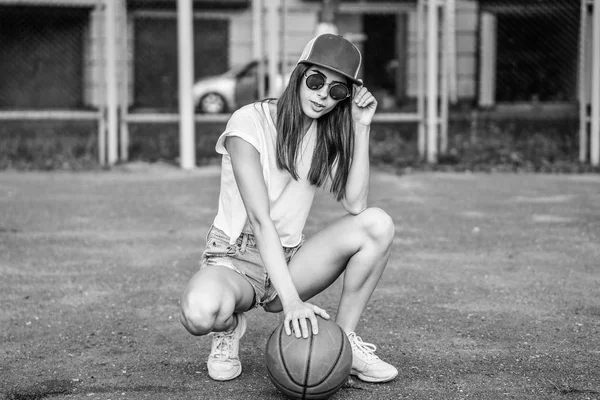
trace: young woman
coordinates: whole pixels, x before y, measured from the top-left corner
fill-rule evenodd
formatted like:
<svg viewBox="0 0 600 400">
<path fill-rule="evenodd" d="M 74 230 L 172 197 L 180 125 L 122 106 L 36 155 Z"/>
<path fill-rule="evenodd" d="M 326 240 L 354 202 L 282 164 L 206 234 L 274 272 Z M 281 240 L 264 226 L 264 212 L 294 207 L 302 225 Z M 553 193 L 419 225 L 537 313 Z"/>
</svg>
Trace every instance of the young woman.
<svg viewBox="0 0 600 400">
<path fill-rule="evenodd" d="M 269 312 L 283 312 L 286 334 L 307 337 L 309 320 L 314 334 L 319 333 L 316 315 L 330 319 L 326 311 L 308 300 L 328 287 L 344 272 L 343 287 L 335 321 L 348 335 L 353 353 L 352 374 L 367 382 L 385 382 L 397 377 L 398 370 L 374 354 L 375 345 L 363 342 L 354 332 L 359 319 L 387 264 L 394 235 L 393 220 L 381 209 L 367 207 L 369 179 L 369 132 L 377 101 L 357 77 L 361 62 L 361 53 L 353 44 L 339 35 L 323 34 L 309 42 L 291 76 L 289 84 L 278 100 L 267 100 L 242 107 L 232 115 L 215 148 L 223 156 L 218 212 L 209 231 L 200 269 L 190 280 L 181 298 L 181 322 L 190 333 L 198 336 L 212 334 L 212 349 L 207 364 L 210 377 L 216 380 L 230 380 L 240 375 L 242 369 L 239 357 L 239 344 L 248 324 L 244 312 L 260 306 Z M 348 213 L 305 241 L 302 233 L 317 187 L 327 188 Z"/>
</svg>

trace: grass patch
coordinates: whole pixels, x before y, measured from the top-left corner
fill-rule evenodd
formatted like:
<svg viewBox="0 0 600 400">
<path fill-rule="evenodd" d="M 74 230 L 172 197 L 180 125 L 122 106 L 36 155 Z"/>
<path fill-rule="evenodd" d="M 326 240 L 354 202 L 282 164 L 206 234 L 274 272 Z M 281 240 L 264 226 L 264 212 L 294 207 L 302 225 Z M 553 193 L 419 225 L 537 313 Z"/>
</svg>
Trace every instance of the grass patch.
<svg viewBox="0 0 600 400">
<path fill-rule="evenodd" d="M 179 128 L 178 124 L 149 124 L 132 124 L 130 127 L 130 146 L 129 153 L 131 161 L 135 161 L 179 163 Z M 204 165 L 213 163 L 220 159 L 219 155 L 215 153 L 214 147 L 219 136 L 225 127 L 222 123 L 197 123 L 195 129 L 196 161 L 198 165 Z"/>
<path fill-rule="evenodd" d="M 437 164 L 427 164 L 419 157 L 417 140 L 418 125 L 414 123 L 377 123 L 372 126 L 371 157 L 374 165 L 401 173 L 413 170 L 494 171 L 564 173 L 600 172 L 600 168 L 578 162 L 578 122 L 576 118 L 555 120 L 541 119 L 460 119 L 452 121 L 449 127 L 448 152 L 439 155 Z M 80 170 L 101 168 L 97 161 L 97 127 L 95 122 L 51 121 L 11 121 L 0 126 L 0 169 L 35 170 Z M 179 163 L 179 124 L 161 124 L 141 123 L 130 125 L 129 161 Z M 196 159 L 198 165 L 218 163 L 220 156 L 214 152 L 215 142 L 225 127 L 225 123 L 196 123 Z"/>
<path fill-rule="evenodd" d="M 98 168 L 97 157 L 98 152 L 97 141 L 97 123 L 88 121 L 5 121 L 0 126 L 0 169 L 35 170 L 77 170 Z"/>
<path fill-rule="evenodd" d="M 426 164 L 418 155 L 417 134 L 418 128 L 417 124 L 377 124 L 373 126 L 371 153 L 373 163 L 383 167 L 391 168 L 401 173 L 415 169 L 430 170 L 493 172 L 497 171 L 508 172 L 578 173 L 591 172 L 600 172 L 600 168 L 579 162 L 578 135 L 578 121 L 574 119 L 550 120 L 521 118 L 512 120 L 498 120 L 490 119 L 481 121 L 463 120 L 452 121 L 449 127 L 448 144 L 448 151 L 438 155 L 438 164 Z"/>
</svg>

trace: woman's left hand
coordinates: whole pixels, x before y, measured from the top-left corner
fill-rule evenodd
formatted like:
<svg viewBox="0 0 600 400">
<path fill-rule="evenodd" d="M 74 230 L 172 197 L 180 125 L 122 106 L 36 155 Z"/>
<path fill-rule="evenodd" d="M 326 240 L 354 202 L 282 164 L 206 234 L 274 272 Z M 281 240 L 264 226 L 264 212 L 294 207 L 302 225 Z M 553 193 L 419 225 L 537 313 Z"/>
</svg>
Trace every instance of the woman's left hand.
<svg viewBox="0 0 600 400">
<path fill-rule="evenodd" d="M 365 86 L 361 86 L 354 84 L 353 87 L 354 94 L 352 100 L 352 117 L 354 122 L 363 125 L 370 125 L 378 104 L 376 99 L 372 94 Z"/>
</svg>

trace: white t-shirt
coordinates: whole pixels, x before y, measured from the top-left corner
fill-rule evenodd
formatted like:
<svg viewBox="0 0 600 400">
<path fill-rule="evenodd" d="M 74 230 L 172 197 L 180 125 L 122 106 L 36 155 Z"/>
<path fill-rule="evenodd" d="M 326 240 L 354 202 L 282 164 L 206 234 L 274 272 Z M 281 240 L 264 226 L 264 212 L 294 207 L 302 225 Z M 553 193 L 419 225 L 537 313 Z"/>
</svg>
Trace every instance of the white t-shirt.
<svg viewBox="0 0 600 400">
<path fill-rule="evenodd" d="M 299 179 L 295 181 L 287 170 L 279 170 L 276 164 L 276 142 L 277 132 L 266 101 L 247 105 L 234 112 L 228 122 L 225 130 L 219 138 L 216 145 L 216 151 L 222 155 L 221 181 L 218 210 L 213 224 L 226 233 L 232 245 L 242 232 L 252 232 L 243 202 L 235 180 L 230 157 L 224 145 L 227 136 L 238 136 L 253 146 L 260 155 L 260 161 L 270 203 L 270 215 L 279 234 L 282 246 L 287 247 L 297 246 L 302 241 L 302 233 L 317 189 L 306 180 L 311 165 L 316 135 L 316 122 L 313 122 L 304 138 L 297 168 Z"/>
</svg>

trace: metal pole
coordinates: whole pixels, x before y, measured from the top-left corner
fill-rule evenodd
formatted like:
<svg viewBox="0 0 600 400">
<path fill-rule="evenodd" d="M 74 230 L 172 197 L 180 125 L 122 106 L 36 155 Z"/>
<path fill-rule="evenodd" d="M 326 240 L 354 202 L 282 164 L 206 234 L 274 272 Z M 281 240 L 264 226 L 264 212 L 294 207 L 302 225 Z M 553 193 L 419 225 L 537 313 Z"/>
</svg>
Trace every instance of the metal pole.
<svg viewBox="0 0 600 400">
<path fill-rule="evenodd" d="M 337 11 L 339 10 L 340 0 L 321 0 L 321 8 L 319 16 L 319 21 L 316 28 L 315 36 L 326 33 L 338 34 L 338 29 L 336 23 L 335 23 Z"/>
<path fill-rule="evenodd" d="M 193 169 L 196 163 L 195 156 L 195 135 L 193 94 L 194 64 L 193 53 L 194 55 L 193 34 L 193 5 L 192 0 L 177 0 L 178 52 L 179 92 L 179 111 L 180 117 L 179 121 L 180 133 L 180 167 L 183 169 Z"/>
<path fill-rule="evenodd" d="M 495 103 L 496 81 L 495 82 L 496 60 L 496 54 L 497 40 L 496 35 L 497 27 L 496 16 L 488 12 L 482 12 L 480 18 L 480 36 L 479 51 L 481 63 L 479 69 L 479 106 L 486 107 L 492 107 Z"/>
<path fill-rule="evenodd" d="M 587 119 L 587 93 L 586 74 L 587 26 L 587 0 L 581 0 L 581 7 L 579 41 L 579 158 L 580 162 L 585 162 L 587 159 L 587 128 L 588 124 Z"/>
<path fill-rule="evenodd" d="M 446 5 L 446 15 L 448 36 L 446 42 L 447 47 L 448 45 L 449 62 L 448 66 L 449 88 L 449 98 L 451 103 L 454 104 L 458 101 L 457 72 L 456 27 L 456 5 L 455 0 L 447 0 Z"/>
<path fill-rule="evenodd" d="M 265 96 L 265 70 L 263 50 L 263 0 L 252 0 L 252 11 L 253 21 L 252 25 L 253 35 L 253 58 L 259 61 L 257 72 L 258 78 L 258 98 L 262 100 Z"/>
<path fill-rule="evenodd" d="M 427 45 L 427 113 L 427 163 L 437 163 L 438 127 L 438 107 L 437 103 L 438 99 L 438 12 L 436 0 L 429 0 L 428 16 L 427 21 L 428 36 Z"/>
<path fill-rule="evenodd" d="M 279 57 L 280 53 L 279 46 L 280 45 L 279 38 L 279 18 L 278 9 L 280 1 L 276 0 L 270 0 L 266 2 L 267 6 L 267 18 L 268 40 L 268 72 L 269 92 L 268 96 L 272 98 L 278 97 L 277 84 L 276 86 L 279 64 Z"/>
<path fill-rule="evenodd" d="M 105 34 L 106 46 L 106 67 L 105 71 L 106 87 L 106 112 L 108 136 L 107 140 L 108 144 L 107 160 L 109 165 L 114 165 L 118 159 L 118 93 L 117 70 L 116 21 L 116 4 L 115 0 L 105 1 L 105 26 L 106 30 Z"/>
<path fill-rule="evenodd" d="M 440 153 L 447 153 L 448 143 L 448 130 L 449 108 L 450 62 L 451 55 L 450 52 L 450 26 L 448 1 L 445 6 L 442 5 L 441 10 L 443 10 L 442 41 L 442 54 L 441 77 L 441 88 L 440 103 L 441 107 L 440 116 Z"/>
<path fill-rule="evenodd" d="M 416 14 L 417 24 L 417 112 L 419 116 L 418 129 L 418 148 L 419 156 L 421 159 L 425 158 L 425 148 L 426 144 L 425 129 L 425 83 L 424 54 L 424 47 L 425 43 L 424 32 L 424 0 L 418 0 Z"/>
<path fill-rule="evenodd" d="M 100 91 L 100 96 L 102 96 L 100 100 L 100 109 L 98 121 L 98 161 L 100 165 L 105 166 L 107 162 L 106 151 L 106 137 L 107 133 L 106 126 L 106 87 L 105 89 Z M 105 8 L 103 3 L 98 3 L 93 13 L 95 14 L 103 15 L 106 20 Z M 100 24 L 92 24 L 92 26 L 95 30 L 94 32 L 99 38 L 103 33 Z M 100 82 L 104 81 L 106 84 L 105 69 L 99 71 L 98 76 L 99 83 Z M 106 54 L 106 41 L 103 42 L 104 47 L 98 52 Z"/>
<path fill-rule="evenodd" d="M 107 162 L 106 157 L 106 136 L 107 132 L 106 123 L 106 107 L 102 105 L 102 110 L 100 113 L 98 120 L 98 160 L 100 165 L 105 166 Z"/>
<path fill-rule="evenodd" d="M 288 45 L 287 41 L 288 35 L 288 1 L 282 0 L 281 11 L 281 65 L 282 87 L 285 87 L 285 77 L 287 76 L 288 64 L 288 51 L 287 53 Z"/>
<path fill-rule="evenodd" d="M 593 8 L 593 22 L 592 59 L 592 71 L 591 88 L 592 92 L 591 109 L 591 121 L 590 144 L 590 156 L 591 164 L 595 166 L 600 165 L 600 0 L 595 0 Z"/>
<path fill-rule="evenodd" d="M 119 109 L 120 113 L 119 117 L 120 123 L 120 159 L 126 162 L 129 158 L 129 133 L 127 117 L 129 102 L 129 85 L 128 72 L 129 66 L 127 50 L 129 46 L 127 7 L 124 0 L 120 0 L 118 4 L 119 6 L 119 22 L 120 44 L 119 50 L 121 62 L 119 70 L 119 75 L 121 78 L 120 89 L 120 105 Z"/>
</svg>

